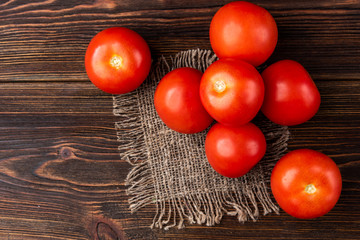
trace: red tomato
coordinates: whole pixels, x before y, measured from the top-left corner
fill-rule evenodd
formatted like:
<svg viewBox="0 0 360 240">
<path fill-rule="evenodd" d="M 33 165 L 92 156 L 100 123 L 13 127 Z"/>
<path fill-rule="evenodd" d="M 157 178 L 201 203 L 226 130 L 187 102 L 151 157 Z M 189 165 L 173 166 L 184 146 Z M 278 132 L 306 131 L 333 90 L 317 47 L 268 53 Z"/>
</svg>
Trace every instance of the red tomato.
<svg viewBox="0 0 360 240">
<path fill-rule="evenodd" d="M 276 200 L 282 209 L 289 214 L 297 218 L 308 219 L 319 217 L 327 213 L 334 207 L 340 196 L 342 185 L 342 179 L 339 169 L 333 160 L 327 156 L 319 152 L 308 149 L 300 149 L 288 153 L 279 160 L 272 171 L 271 180 L 271 189 Z"/>
<path fill-rule="evenodd" d="M 129 29 L 121 27 L 113 27 L 102 31 L 95 36 L 91 41 L 88 46 L 85 57 L 85 65 L 88 76 L 92 83 L 100 89 L 111 94 L 122 94 L 132 91 L 141 85 L 141 84 L 146 78 L 150 70 L 151 62 L 151 54 L 148 46 L 144 39 L 137 33 Z"/>
<path fill-rule="evenodd" d="M 277 124 L 290 126 L 303 123 L 313 117 L 319 109 L 320 103 L 320 94 L 314 82 L 304 67 L 297 62 L 290 60 L 282 60 L 271 65 L 263 71 L 262 75 L 265 86 L 265 93 L 264 102 L 262 107 L 262 111 L 269 119 Z"/>
<path fill-rule="evenodd" d="M 276 46 L 278 37 L 278 32 L 276 23 L 274 19 L 268 11 L 261 7 L 251 3 L 243 1 L 236 1 L 227 4 L 220 8 L 214 16 L 211 22 L 209 35 L 212 48 L 219 58 L 228 57 L 234 57 L 239 58 L 248 62 L 255 66 L 257 66 L 265 62 L 273 52 Z"/>
<path fill-rule="evenodd" d="M 212 117 L 207 113 L 202 104 L 200 99 L 199 92 L 200 81 L 203 74 L 198 70 L 186 67 L 173 70 L 164 76 L 159 83 L 156 89 L 154 97 L 154 102 L 157 113 L 164 123 L 170 128 L 181 133 L 196 133 L 205 130 L 213 121 Z"/>
<path fill-rule="evenodd" d="M 220 59 L 209 66 L 204 73 L 200 85 L 200 97 L 205 108 L 214 119 L 221 123 L 226 125 L 239 126 L 252 120 L 256 115 L 260 109 L 263 101 L 264 93 L 264 85 L 261 76 L 253 66 L 241 60 L 229 59 Z"/>
<path fill-rule="evenodd" d="M 248 172 L 259 162 L 266 152 L 266 141 L 262 132 L 258 127 L 251 123 L 248 123 L 239 127 L 231 127 L 216 123 L 209 131 L 206 137 L 205 146 L 206 155 L 209 162 L 213 169 L 223 176 L 233 178 L 241 177 Z"/>
</svg>

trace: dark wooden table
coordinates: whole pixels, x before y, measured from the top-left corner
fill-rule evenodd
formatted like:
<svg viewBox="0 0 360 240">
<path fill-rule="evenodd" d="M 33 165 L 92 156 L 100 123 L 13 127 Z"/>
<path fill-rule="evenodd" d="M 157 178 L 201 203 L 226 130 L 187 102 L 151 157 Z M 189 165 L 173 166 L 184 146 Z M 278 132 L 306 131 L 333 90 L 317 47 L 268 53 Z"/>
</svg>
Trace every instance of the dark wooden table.
<svg viewBox="0 0 360 240">
<path fill-rule="evenodd" d="M 123 26 L 131 28 L 141 34 L 149 44 L 154 60 L 161 55 L 170 56 L 182 50 L 197 48 L 210 49 L 208 29 L 211 18 L 218 8 L 229 1 L 201 0 L 157 1 L 139 0 L 77 0 L 2 0 L 0 4 L 0 239 L 229 239 L 360 239 L 360 130 L 360 0 L 331 1 L 327 0 L 277 1 L 253 1 L 269 10 L 277 22 L 279 30 L 279 41 L 275 52 L 267 64 L 286 58 L 297 60 L 310 72 L 322 95 L 322 103 L 318 114 L 309 122 L 292 128 L 289 149 L 310 148 L 321 151 L 333 158 L 340 168 L 343 179 L 343 190 L 339 202 L 329 214 L 314 220 L 298 220 L 284 213 L 261 216 L 258 222 L 238 223 L 235 218 L 226 216 L 219 225 L 212 227 L 189 225 L 183 230 L 172 229 L 168 231 L 149 228 L 154 207 L 150 206 L 134 214 L 129 213 L 124 181 L 130 165 L 119 158 L 114 123 L 116 119 L 112 113 L 112 96 L 100 91 L 90 83 L 84 69 L 84 55 L 88 42 L 98 32 L 111 26 Z"/>
</svg>

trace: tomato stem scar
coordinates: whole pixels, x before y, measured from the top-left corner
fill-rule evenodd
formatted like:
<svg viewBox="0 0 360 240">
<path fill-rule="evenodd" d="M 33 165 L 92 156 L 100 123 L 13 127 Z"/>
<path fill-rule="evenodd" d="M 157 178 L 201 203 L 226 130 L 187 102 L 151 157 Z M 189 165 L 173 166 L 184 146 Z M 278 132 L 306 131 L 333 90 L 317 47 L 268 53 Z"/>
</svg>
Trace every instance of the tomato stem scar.
<svg viewBox="0 0 360 240">
<path fill-rule="evenodd" d="M 305 192 L 309 194 L 311 194 L 315 193 L 317 189 L 316 188 L 313 184 L 308 184 L 305 188 Z"/>
<path fill-rule="evenodd" d="M 214 84 L 214 90 L 218 93 L 224 92 L 226 88 L 226 85 L 224 81 L 222 80 L 217 80 Z"/>
<path fill-rule="evenodd" d="M 110 65 L 115 68 L 117 69 L 121 69 L 120 68 L 122 65 L 122 58 L 119 56 L 117 55 L 113 55 L 115 56 L 111 57 L 110 61 Z"/>
</svg>

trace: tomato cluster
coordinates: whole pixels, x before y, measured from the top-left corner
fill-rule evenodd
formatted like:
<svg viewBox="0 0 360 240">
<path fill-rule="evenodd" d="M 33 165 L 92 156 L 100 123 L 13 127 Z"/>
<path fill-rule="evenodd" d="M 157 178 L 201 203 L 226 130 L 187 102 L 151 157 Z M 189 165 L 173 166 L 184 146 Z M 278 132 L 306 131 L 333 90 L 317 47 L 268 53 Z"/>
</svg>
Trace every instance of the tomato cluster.
<svg viewBox="0 0 360 240">
<path fill-rule="evenodd" d="M 272 55 L 278 41 L 278 32 L 275 20 L 267 10 L 257 5 L 243 1 L 236 1 L 227 4 L 220 8 L 211 20 L 209 32 L 211 47 L 219 59 L 209 66 L 203 73 L 195 69 L 187 67 L 175 69 L 164 76 L 157 86 L 154 97 L 155 108 L 162 121 L 171 129 L 184 134 L 191 134 L 203 131 L 216 121 L 207 134 L 205 144 L 206 157 L 213 169 L 223 176 L 233 178 L 241 177 L 252 169 L 263 157 L 266 151 L 266 140 L 261 130 L 251 122 L 260 110 L 268 119 L 280 125 L 291 126 L 304 123 L 315 115 L 320 105 L 320 94 L 312 78 L 301 64 L 292 60 L 282 60 L 270 65 L 260 74 L 256 67 L 262 64 Z M 318 217 L 326 213 L 336 204 L 341 192 L 341 177 L 339 169 L 331 159 L 321 153 L 307 149 L 300 149 L 289 153 L 279 160 L 272 172 L 271 185 L 274 197 L 282 208 L 291 215 L 300 218 L 311 218 Z M 98 33 L 91 41 L 86 52 L 85 67 L 90 80 L 100 89 L 111 94 L 123 94 L 136 89 L 145 79 L 149 73 L 151 64 L 150 50 L 144 39 L 134 31 L 121 27 L 113 27 Z"/>
</svg>

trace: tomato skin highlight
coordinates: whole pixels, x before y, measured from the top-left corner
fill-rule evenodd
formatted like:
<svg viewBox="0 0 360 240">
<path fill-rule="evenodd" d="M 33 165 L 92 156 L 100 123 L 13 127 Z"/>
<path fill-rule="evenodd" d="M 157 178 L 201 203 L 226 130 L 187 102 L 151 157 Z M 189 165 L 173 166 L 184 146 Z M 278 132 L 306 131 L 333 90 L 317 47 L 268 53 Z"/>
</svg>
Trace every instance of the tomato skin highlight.
<svg viewBox="0 0 360 240">
<path fill-rule="evenodd" d="M 264 84 L 260 74 L 258 72 L 253 66 L 246 62 L 237 59 L 223 58 L 210 65 L 205 71 L 201 80 L 200 87 L 200 94 L 201 100 L 205 108 L 212 117 L 217 121 L 225 125 L 234 126 L 240 126 L 249 122 L 256 116 L 262 106 L 264 95 Z"/>
<path fill-rule="evenodd" d="M 141 85 L 148 75 L 151 67 L 151 52 L 145 40 L 136 32 L 127 28 L 121 27 L 113 27 L 104 30 L 95 35 L 88 45 L 85 56 L 85 66 L 87 74 L 91 82 L 97 87 L 103 91 L 112 94 L 123 94 L 134 90 Z"/>
<path fill-rule="evenodd" d="M 212 48 L 219 58 L 223 58 L 227 57 L 238 58 L 248 62 L 255 66 L 259 66 L 267 60 L 273 52 L 276 46 L 278 38 L 278 32 L 276 22 L 269 12 L 265 9 L 252 3 L 244 1 L 235 1 L 225 5 L 218 10 L 211 21 L 209 35 Z"/>
<path fill-rule="evenodd" d="M 159 116 L 168 127 L 178 132 L 187 134 L 200 132 L 206 129 L 213 122 L 213 118 L 209 115 L 203 106 L 200 99 L 199 92 L 200 82 L 202 74 L 199 70 L 187 67 L 183 67 L 174 70 L 165 75 L 161 80 L 158 85 L 155 92 L 154 99 L 155 108 Z"/>
<path fill-rule="evenodd" d="M 309 74 L 301 64 L 292 60 L 282 60 L 271 65 L 261 73 L 265 86 L 265 91 L 264 102 L 261 110 L 265 116 L 275 123 L 282 125 L 291 126 L 297 125 L 305 122 L 311 119 L 317 112 L 319 108 L 321 100 L 320 94 L 314 82 Z"/>
<path fill-rule="evenodd" d="M 266 140 L 261 130 L 257 126 L 252 123 L 248 123 L 239 127 L 232 127 L 223 125 L 219 123 L 217 123 L 211 127 L 206 137 L 205 144 L 205 150 L 208 161 L 212 168 L 220 174 L 226 177 L 233 178 L 241 177 L 251 170 L 262 158 L 265 154 L 266 150 Z"/>
<path fill-rule="evenodd" d="M 302 219 L 310 219 L 322 216 L 329 212 L 335 205 L 340 197 L 342 186 L 342 181 L 341 174 L 339 169 L 333 160 L 324 154 L 310 149 L 299 149 L 290 152 L 285 155 L 278 161 L 273 169 L 271 177 L 271 186 L 272 192 L 276 200 L 282 209 L 290 215 Z"/>
</svg>

